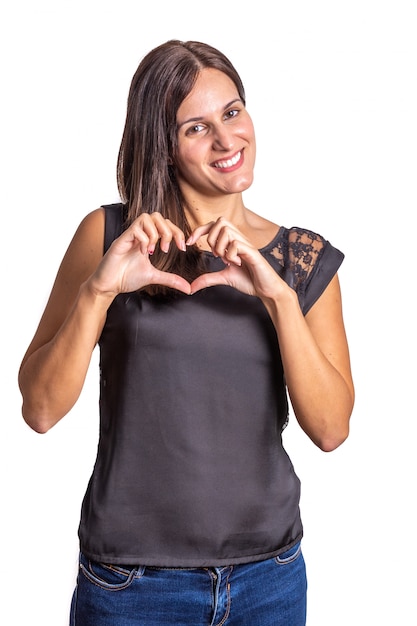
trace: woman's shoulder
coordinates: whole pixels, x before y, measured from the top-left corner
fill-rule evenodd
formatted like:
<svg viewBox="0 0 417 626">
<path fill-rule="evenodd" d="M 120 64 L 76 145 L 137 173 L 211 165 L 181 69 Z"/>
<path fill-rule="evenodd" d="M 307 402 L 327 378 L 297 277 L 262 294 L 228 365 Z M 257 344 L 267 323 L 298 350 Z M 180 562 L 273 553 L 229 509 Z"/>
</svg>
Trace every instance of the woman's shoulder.
<svg viewBox="0 0 417 626">
<path fill-rule="evenodd" d="M 260 215 L 248 210 L 250 228 L 254 239 L 253 243 L 262 251 L 268 251 L 268 249 L 278 247 L 287 249 L 296 253 L 307 248 L 319 251 L 326 245 L 327 241 L 322 235 L 307 228 L 297 226 L 287 227 L 276 223 Z"/>
<path fill-rule="evenodd" d="M 268 247 L 275 239 L 280 230 L 280 226 L 264 217 L 246 208 L 247 224 L 247 234 L 251 241 L 252 245 L 261 250 Z"/>
<path fill-rule="evenodd" d="M 270 252 L 277 257 L 295 260 L 303 260 L 311 265 L 313 258 L 318 258 L 325 248 L 330 243 L 320 234 L 307 228 L 295 226 L 290 227 L 280 226 L 275 236 L 264 249 L 265 252 Z"/>
<path fill-rule="evenodd" d="M 319 275 L 333 276 L 344 259 L 344 254 L 330 243 L 324 236 L 308 228 L 294 226 L 289 228 L 281 226 L 276 236 L 268 246 L 260 252 L 282 273 L 289 277 L 288 280 L 295 289 L 306 289 L 312 279 L 320 270 Z"/>
<path fill-rule="evenodd" d="M 81 221 L 75 233 L 69 248 L 73 247 L 82 248 L 86 247 L 90 249 L 102 247 L 104 233 L 105 217 L 103 208 L 99 207 L 86 215 Z"/>
</svg>

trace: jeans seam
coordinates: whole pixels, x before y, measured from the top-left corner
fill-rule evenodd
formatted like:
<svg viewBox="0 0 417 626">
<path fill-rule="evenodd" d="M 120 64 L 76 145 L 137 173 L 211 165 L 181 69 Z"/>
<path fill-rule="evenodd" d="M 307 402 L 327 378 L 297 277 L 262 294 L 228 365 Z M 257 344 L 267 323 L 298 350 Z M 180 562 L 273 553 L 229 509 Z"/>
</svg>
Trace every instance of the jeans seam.
<svg viewBox="0 0 417 626">
<path fill-rule="evenodd" d="M 231 586 L 229 580 L 231 574 L 233 570 L 233 566 L 230 566 L 229 571 L 226 577 L 226 582 L 227 604 L 225 612 L 220 622 L 213 625 L 214 626 L 223 626 L 227 620 L 230 614 L 231 604 Z M 218 589 L 215 594 L 212 593 L 214 602 L 213 607 L 214 605 L 214 616 L 217 611 L 218 599 Z M 218 568 L 219 575 L 221 576 L 221 572 L 228 568 Z M 214 575 L 210 572 L 214 581 Z"/>
<path fill-rule="evenodd" d="M 277 565 L 286 565 L 292 563 L 297 560 L 301 553 L 301 544 L 299 544 L 297 550 L 290 556 L 286 558 L 282 559 L 282 555 L 277 555 L 274 559 Z"/>
<path fill-rule="evenodd" d="M 120 591 L 130 586 L 135 576 L 132 572 L 128 575 L 123 583 L 117 584 L 111 584 L 107 583 L 99 578 L 94 572 L 89 570 L 82 564 L 80 564 L 80 569 L 83 574 L 88 581 L 98 587 L 104 590 L 113 591 Z"/>
</svg>

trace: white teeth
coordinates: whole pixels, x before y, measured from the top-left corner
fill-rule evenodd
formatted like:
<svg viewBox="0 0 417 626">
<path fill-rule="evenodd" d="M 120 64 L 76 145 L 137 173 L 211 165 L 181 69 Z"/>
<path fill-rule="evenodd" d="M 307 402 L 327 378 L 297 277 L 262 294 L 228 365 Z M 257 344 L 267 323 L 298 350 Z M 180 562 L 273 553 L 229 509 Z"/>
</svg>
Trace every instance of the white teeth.
<svg viewBox="0 0 417 626">
<path fill-rule="evenodd" d="M 220 168 L 227 168 L 232 166 L 236 164 L 239 160 L 241 156 L 241 152 L 238 152 L 233 158 L 226 160 L 228 161 L 217 162 L 215 163 L 215 167 Z"/>
</svg>

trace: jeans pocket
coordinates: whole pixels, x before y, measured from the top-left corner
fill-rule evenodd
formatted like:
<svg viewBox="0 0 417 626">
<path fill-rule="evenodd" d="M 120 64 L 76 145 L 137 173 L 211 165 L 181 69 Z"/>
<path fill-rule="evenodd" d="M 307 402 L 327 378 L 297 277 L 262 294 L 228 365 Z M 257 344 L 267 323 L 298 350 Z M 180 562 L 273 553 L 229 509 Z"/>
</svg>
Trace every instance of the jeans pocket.
<svg viewBox="0 0 417 626">
<path fill-rule="evenodd" d="M 104 589 L 117 591 L 129 587 L 134 579 L 142 574 L 144 568 L 127 568 L 122 566 L 100 563 L 89 559 L 82 555 L 80 556 L 80 571 L 88 581 Z"/>
<path fill-rule="evenodd" d="M 301 553 L 301 542 L 299 541 L 286 551 L 275 557 L 275 562 L 279 565 L 286 565 L 292 563 L 300 557 Z"/>
</svg>

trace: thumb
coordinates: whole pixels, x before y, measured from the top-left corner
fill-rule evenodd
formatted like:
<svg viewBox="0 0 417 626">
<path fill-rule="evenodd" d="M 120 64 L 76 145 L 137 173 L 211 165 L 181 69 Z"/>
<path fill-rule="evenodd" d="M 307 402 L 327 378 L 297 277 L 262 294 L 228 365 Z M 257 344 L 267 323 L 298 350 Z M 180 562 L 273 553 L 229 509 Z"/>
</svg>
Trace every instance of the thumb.
<svg viewBox="0 0 417 626">
<path fill-rule="evenodd" d="M 206 273 L 201 275 L 194 280 L 191 284 L 191 294 L 195 293 L 202 289 L 218 285 L 228 285 L 229 283 L 226 276 L 227 268 L 224 269 L 224 270 Z"/>
<path fill-rule="evenodd" d="M 187 295 L 190 295 L 191 291 L 190 283 L 180 276 L 176 274 L 157 270 L 152 281 L 153 284 L 158 284 L 166 287 L 175 289 L 184 293 Z"/>
</svg>

